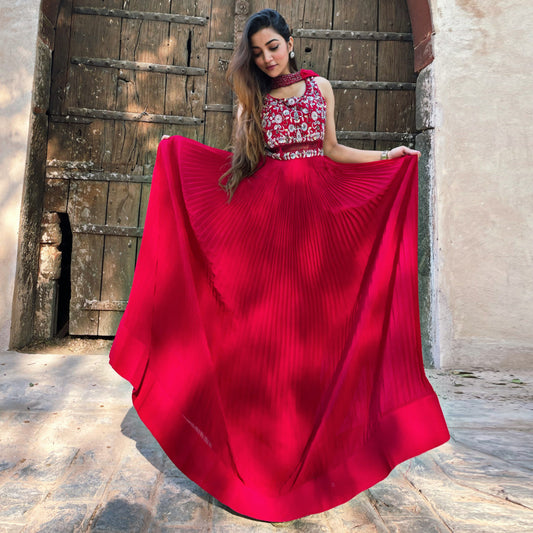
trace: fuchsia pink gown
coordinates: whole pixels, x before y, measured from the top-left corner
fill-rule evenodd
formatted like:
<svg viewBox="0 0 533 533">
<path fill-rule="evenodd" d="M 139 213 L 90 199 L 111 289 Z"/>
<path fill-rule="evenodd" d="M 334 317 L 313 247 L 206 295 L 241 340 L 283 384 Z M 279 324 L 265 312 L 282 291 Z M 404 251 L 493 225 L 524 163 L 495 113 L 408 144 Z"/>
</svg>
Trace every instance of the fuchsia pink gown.
<svg viewBox="0 0 533 533">
<path fill-rule="evenodd" d="M 161 142 L 158 150 L 144 234 L 129 302 L 110 354 L 111 365 L 134 386 L 133 401 L 138 414 L 176 466 L 210 494 L 239 513 L 262 520 L 286 521 L 337 506 L 386 477 L 397 464 L 447 441 L 449 435 L 438 400 L 425 375 L 421 355 L 417 284 L 417 156 L 363 164 L 339 164 L 322 155 L 326 105 L 312 74 L 307 74 L 305 95 L 284 100 L 265 96 L 263 119 L 267 149 L 265 164 L 239 185 L 230 203 L 217 181 L 229 163 L 230 153 L 176 135 Z"/>
</svg>

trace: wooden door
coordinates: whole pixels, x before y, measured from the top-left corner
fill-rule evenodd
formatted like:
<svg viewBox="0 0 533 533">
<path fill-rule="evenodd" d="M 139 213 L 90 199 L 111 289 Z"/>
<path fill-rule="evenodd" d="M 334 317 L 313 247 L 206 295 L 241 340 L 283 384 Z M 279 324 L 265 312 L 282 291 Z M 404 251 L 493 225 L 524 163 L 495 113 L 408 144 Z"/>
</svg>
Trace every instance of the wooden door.
<svg viewBox="0 0 533 533">
<path fill-rule="evenodd" d="M 45 210 L 68 214 L 72 234 L 71 285 L 69 331 L 70 335 L 113 336 L 128 298 L 141 238 L 157 144 L 163 134 L 180 134 L 223 149 L 230 141 L 233 105 L 231 92 L 224 79 L 236 36 L 249 14 L 265 7 L 275 8 L 284 14 L 294 31 L 299 66 L 312 69 L 331 80 L 335 92 L 337 135 L 342 143 L 361 148 L 380 149 L 414 141 L 414 97 L 415 79 L 410 26 L 405 0 L 299 0 L 290 2 L 226 0 L 63 0 L 60 10 L 53 63 L 45 202 Z"/>
<path fill-rule="evenodd" d="M 126 304 L 140 243 L 157 145 L 163 134 L 179 134 L 219 147 L 225 147 L 230 136 L 232 103 L 231 91 L 223 82 L 233 43 L 233 12 L 225 1 L 195 0 L 172 2 L 165 0 L 67 0 L 62 3 L 59 16 L 53 65 L 45 206 L 50 211 L 67 212 L 72 233 L 71 288 L 69 334 L 106 336 L 114 334 Z"/>
</svg>

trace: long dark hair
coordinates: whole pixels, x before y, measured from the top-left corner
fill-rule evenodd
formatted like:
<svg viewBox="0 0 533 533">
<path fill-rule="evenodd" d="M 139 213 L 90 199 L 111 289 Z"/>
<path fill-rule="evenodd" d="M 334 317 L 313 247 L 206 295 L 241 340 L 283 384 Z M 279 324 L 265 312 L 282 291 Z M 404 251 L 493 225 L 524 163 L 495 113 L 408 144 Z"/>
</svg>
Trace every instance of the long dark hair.
<svg viewBox="0 0 533 533">
<path fill-rule="evenodd" d="M 261 119 L 263 96 L 271 89 L 271 78 L 260 70 L 256 65 L 252 54 L 251 43 L 251 37 L 259 31 L 265 28 L 271 28 L 279 34 L 288 42 L 291 36 L 291 32 L 287 23 L 280 13 L 272 9 L 264 9 L 249 17 L 245 25 L 241 39 L 231 59 L 228 69 L 227 77 L 232 84 L 239 103 L 241 112 L 234 122 L 232 139 L 233 151 L 231 168 L 218 180 L 222 187 L 228 192 L 230 201 L 240 181 L 253 174 L 263 160 L 264 156 L 264 143 Z M 289 67 L 292 73 L 298 70 L 295 58 L 289 58 Z M 227 176 L 227 181 L 222 183 Z"/>
</svg>

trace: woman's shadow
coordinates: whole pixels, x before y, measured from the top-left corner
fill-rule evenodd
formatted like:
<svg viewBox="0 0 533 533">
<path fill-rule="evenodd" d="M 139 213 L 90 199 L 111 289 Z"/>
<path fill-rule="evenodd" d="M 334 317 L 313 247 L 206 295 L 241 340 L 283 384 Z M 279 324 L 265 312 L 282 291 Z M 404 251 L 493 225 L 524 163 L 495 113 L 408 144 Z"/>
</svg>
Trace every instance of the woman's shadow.
<svg viewBox="0 0 533 533">
<path fill-rule="evenodd" d="M 133 407 L 130 407 L 121 424 L 121 430 L 124 435 L 135 442 L 138 452 L 158 470 L 160 471 L 167 480 L 179 485 L 181 490 L 188 491 L 209 504 L 213 505 L 235 516 L 243 517 L 255 521 L 254 519 L 238 513 L 221 503 L 184 475 L 172 462 L 166 455 L 156 440 L 141 420 Z"/>
</svg>

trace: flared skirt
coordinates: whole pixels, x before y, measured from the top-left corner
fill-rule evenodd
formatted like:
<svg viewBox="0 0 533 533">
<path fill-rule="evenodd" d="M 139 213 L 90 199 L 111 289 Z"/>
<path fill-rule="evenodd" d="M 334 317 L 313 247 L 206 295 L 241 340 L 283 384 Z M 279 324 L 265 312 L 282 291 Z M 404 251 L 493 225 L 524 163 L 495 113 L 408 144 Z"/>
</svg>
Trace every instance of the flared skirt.
<svg viewBox="0 0 533 533">
<path fill-rule="evenodd" d="M 450 437 L 437 398 L 423 371 L 420 336 L 417 279 L 417 160 L 415 156 L 364 164 L 339 164 L 323 156 L 282 161 L 267 158 L 261 168 L 239 185 L 230 203 L 217 180 L 228 167 L 231 154 L 176 135 L 159 143 L 142 243 L 129 301 L 109 357 L 113 368 L 133 384 L 133 403 L 140 417 L 179 469 L 213 496 L 238 512 L 261 520 L 284 521 L 332 508 L 385 478 L 396 464 L 445 442 Z"/>
</svg>

